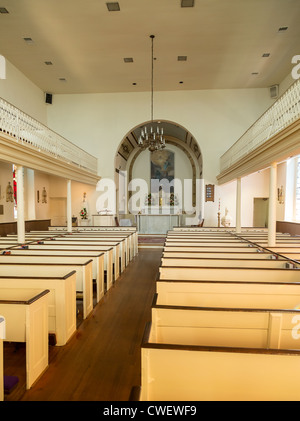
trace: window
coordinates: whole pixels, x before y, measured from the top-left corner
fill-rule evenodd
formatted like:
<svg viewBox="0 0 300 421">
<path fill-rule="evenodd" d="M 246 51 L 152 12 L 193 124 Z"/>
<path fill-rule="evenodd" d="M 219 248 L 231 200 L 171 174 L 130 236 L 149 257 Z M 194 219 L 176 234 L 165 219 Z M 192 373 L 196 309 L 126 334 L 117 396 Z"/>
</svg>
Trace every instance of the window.
<svg viewBox="0 0 300 421">
<path fill-rule="evenodd" d="M 14 218 L 17 219 L 17 185 L 16 168 L 14 164 L 13 166 L 13 190 L 14 208 Z"/>
</svg>

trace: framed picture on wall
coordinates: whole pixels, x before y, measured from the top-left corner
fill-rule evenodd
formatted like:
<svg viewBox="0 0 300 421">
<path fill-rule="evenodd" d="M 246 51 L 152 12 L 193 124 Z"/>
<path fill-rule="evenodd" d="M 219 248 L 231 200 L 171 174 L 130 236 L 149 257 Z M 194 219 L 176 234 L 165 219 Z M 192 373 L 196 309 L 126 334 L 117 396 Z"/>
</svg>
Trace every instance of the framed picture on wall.
<svg viewBox="0 0 300 421">
<path fill-rule="evenodd" d="M 155 151 L 151 153 L 151 179 L 161 180 L 165 179 L 171 182 L 174 180 L 174 152 L 165 149 L 160 151 Z"/>
<path fill-rule="evenodd" d="M 214 186 L 213 184 L 209 184 L 205 186 L 205 200 L 206 202 L 210 201 L 214 202 Z"/>
</svg>

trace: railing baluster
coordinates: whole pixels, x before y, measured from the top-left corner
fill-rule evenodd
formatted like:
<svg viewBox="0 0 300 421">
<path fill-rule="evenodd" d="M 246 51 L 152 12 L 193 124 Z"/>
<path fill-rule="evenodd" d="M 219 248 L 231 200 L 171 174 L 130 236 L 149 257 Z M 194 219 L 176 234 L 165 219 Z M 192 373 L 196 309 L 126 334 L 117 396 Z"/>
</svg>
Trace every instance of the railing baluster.
<svg viewBox="0 0 300 421">
<path fill-rule="evenodd" d="M 220 159 L 220 168 L 221 172 L 227 169 L 236 162 L 248 153 L 264 143 L 273 136 L 285 128 L 298 118 L 300 118 L 300 79 L 299 79 L 254 123 L 222 156 Z"/>
<path fill-rule="evenodd" d="M 4 100 L 3 98 L 0 98 L 0 131 L 9 135 L 17 142 L 34 147 L 39 151 L 46 153 L 59 159 L 63 160 L 86 170 L 94 174 L 97 174 L 97 158 L 89 154 L 39 122 Z"/>
</svg>

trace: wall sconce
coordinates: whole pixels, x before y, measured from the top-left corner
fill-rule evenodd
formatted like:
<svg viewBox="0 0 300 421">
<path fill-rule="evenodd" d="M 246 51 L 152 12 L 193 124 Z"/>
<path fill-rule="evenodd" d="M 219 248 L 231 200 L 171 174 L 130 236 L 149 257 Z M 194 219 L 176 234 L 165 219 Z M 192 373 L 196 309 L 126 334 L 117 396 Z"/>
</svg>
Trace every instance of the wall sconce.
<svg viewBox="0 0 300 421">
<path fill-rule="evenodd" d="M 278 200 L 279 204 L 284 204 L 283 193 L 283 186 L 281 186 L 281 187 L 277 189 L 278 193 Z"/>
</svg>

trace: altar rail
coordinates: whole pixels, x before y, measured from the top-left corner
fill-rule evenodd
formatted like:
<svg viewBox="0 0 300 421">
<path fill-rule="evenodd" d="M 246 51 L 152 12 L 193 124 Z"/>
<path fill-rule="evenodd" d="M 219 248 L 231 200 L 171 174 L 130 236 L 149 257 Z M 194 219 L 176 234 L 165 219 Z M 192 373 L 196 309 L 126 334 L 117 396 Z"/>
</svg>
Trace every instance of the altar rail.
<svg viewBox="0 0 300 421">
<path fill-rule="evenodd" d="M 97 175 L 97 159 L 47 127 L 0 97 L 0 131 L 12 137 L 16 142 L 28 147 L 35 148 L 38 152 L 42 152 L 56 159 L 60 159 L 92 173 Z"/>
<path fill-rule="evenodd" d="M 232 165 L 251 152 L 264 143 L 273 136 L 288 126 L 296 120 L 300 118 L 300 79 L 299 79 L 262 115 L 220 158 L 220 172 L 224 171 Z"/>
</svg>

